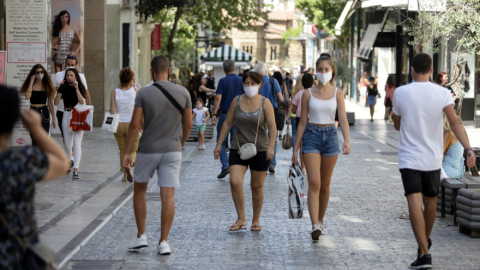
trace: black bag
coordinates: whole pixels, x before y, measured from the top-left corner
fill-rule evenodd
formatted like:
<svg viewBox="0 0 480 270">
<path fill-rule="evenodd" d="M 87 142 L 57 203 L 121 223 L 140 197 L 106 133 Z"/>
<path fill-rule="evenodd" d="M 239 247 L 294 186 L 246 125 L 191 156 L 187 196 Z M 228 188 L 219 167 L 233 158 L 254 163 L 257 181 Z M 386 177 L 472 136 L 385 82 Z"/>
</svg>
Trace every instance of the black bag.
<svg viewBox="0 0 480 270">
<path fill-rule="evenodd" d="M 283 130 L 285 122 L 286 115 L 288 112 L 288 105 L 287 108 L 287 113 L 284 113 L 284 111 L 282 109 L 274 107 L 275 120 L 277 131 Z M 274 88 L 274 79 L 270 77 L 270 81 L 272 90 L 272 94 L 275 100 L 277 99 Z M 280 105 L 281 101 L 279 104 L 279 108 L 280 106 Z"/>
</svg>

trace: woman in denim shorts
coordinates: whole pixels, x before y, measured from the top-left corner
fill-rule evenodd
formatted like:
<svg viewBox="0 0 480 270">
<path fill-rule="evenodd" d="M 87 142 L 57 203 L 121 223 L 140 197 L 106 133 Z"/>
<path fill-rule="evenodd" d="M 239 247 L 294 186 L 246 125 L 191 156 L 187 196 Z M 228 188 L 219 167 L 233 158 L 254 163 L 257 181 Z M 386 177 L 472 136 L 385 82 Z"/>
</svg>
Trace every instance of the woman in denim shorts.
<svg viewBox="0 0 480 270">
<path fill-rule="evenodd" d="M 331 59 L 327 54 L 319 58 L 316 63 L 316 76 L 319 83 L 310 89 L 305 91 L 302 97 L 302 107 L 300 121 L 297 130 L 297 134 L 293 151 L 292 160 L 297 165 L 297 153 L 302 141 L 303 154 L 308 178 L 309 187 L 307 200 L 312 226 L 311 236 L 313 241 L 317 241 L 323 232 L 324 226 L 323 227 L 324 217 L 329 199 L 330 192 L 329 188 L 334 167 L 336 163 L 339 152 L 339 141 L 335 124 L 335 116 L 337 108 L 340 125 L 344 139 L 344 143 L 342 149 L 343 154 L 350 154 L 349 132 L 349 128 L 345 110 L 344 97 L 342 91 L 335 88 L 333 85 L 336 73 L 336 69 Z"/>
</svg>

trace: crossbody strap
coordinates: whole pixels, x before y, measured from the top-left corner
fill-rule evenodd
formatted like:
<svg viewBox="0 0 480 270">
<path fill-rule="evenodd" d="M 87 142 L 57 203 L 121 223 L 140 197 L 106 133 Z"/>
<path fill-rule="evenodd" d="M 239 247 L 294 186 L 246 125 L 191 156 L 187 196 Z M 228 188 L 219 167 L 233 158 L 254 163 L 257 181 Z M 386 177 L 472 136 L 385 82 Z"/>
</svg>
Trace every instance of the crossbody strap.
<svg viewBox="0 0 480 270">
<path fill-rule="evenodd" d="M 160 85 L 155 82 L 155 83 L 152 84 L 157 87 L 169 100 L 179 111 L 183 116 L 184 110 L 181 106 L 166 90 Z"/>
<path fill-rule="evenodd" d="M 263 106 L 265 98 L 266 97 L 262 97 L 262 100 L 259 113 L 258 116 L 257 126 L 255 139 L 254 141 L 254 145 L 256 145 L 256 144 L 258 133 L 260 118 L 261 114 L 263 110 Z M 240 146 L 238 140 L 238 135 L 236 135 L 237 143 L 237 144 L 240 150 Z M 240 105 L 240 97 L 239 95 L 237 106 L 238 108 Z"/>
<path fill-rule="evenodd" d="M 20 238 L 16 232 L 13 229 L 7 222 L 3 216 L 4 215 L 0 215 L 0 221 L 2 221 L 7 228 L 10 234 L 13 236 L 24 251 L 26 250 L 26 247 L 24 243 Z"/>
</svg>

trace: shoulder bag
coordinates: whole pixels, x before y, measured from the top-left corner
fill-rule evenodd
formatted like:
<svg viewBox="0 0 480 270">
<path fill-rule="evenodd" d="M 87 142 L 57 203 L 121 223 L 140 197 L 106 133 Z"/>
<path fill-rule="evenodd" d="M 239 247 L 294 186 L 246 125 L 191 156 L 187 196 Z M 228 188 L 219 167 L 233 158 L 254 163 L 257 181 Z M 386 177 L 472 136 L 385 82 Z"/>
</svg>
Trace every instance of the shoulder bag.
<svg viewBox="0 0 480 270">
<path fill-rule="evenodd" d="M 157 87 L 169 100 L 179 111 L 183 116 L 184 110 L 180 104 L 166 91 L 163 87 L 155 82 L 155 83 L 152 84 Z"/>
<path fill-rule="evenodd" d="M 9 232 L 15 239 L 22 249 L 24 253 L 24 257 L 25 267 L 30 270 L 53 270 L 57 269 L 55 262 L 55 254 L 47 245 L 40 242 L 33 244 L 26 245 L 22 240 L 15 232 L 12 227 L 8 224 L 3 215 L 0 215 L 0 221 L 5 225 Z"/>
</svg>

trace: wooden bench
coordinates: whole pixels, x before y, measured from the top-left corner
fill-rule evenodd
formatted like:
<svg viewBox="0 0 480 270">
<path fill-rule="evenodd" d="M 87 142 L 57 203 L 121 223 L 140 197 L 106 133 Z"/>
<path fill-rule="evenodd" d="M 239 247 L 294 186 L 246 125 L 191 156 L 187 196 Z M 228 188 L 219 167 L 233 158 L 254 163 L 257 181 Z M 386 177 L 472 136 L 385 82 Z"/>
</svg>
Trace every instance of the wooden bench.
<svg viewBox="0 0 480 270">
<path fill-rule="evenodd" d="M 457 222 L 456 220 L 457 216 L 456 211 L 456 198 L 458 194 L 458 190 L 462 188 L 480 188 L 480 177 L 473 176 L 469 176 L 465 175 L 462 180 L 454 179 L 444 179 L 441 183 L 441 197 L 442 195 L 441 204 L 441 217 L 444 218 L 445 216 L 445 188 L 447 187 L 452 189 L 452 210 L 454 217 L 454 226 L 457 226 Z"/>
</svg>

